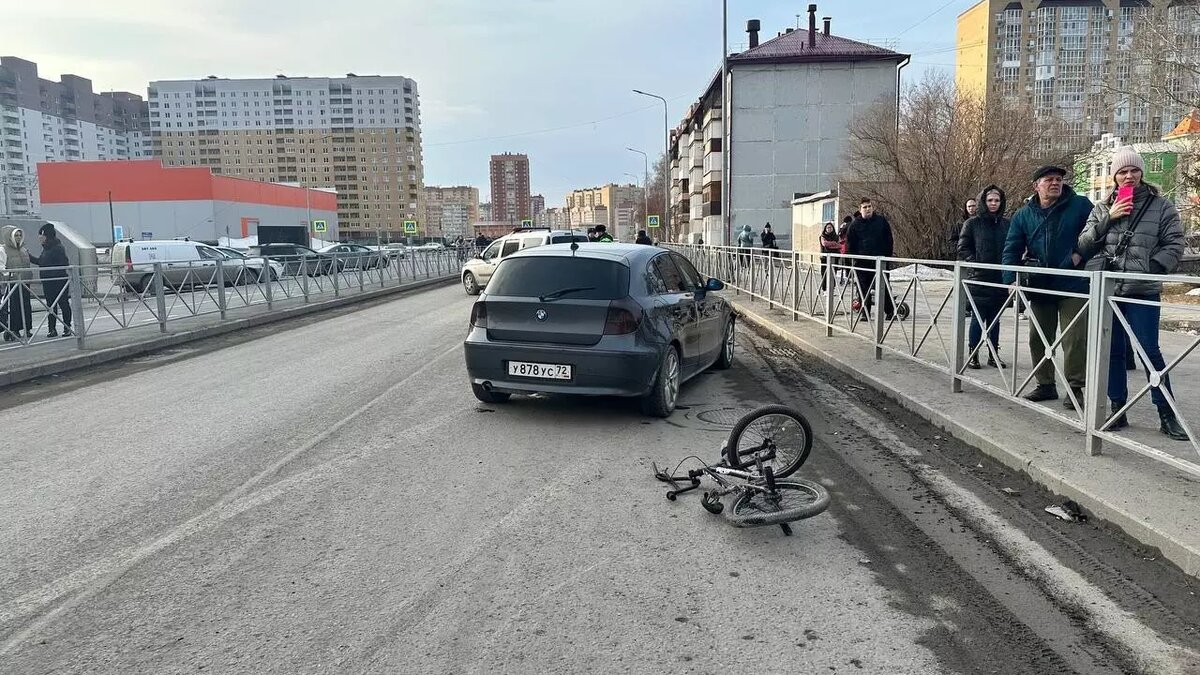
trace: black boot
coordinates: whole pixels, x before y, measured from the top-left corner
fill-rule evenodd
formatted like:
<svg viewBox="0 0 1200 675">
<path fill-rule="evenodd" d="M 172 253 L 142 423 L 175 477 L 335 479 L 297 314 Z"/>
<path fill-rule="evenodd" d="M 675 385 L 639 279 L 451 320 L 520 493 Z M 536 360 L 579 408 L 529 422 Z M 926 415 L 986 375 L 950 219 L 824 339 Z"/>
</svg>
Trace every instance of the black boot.
<svg viewBox="0 0 1200 675">
<path fill-rule="evenodd" d="M 1033 391 L 1024 397 L 1027 401 L 1036 402 L 1055 400 L 1059 398 L 1055 384 L 1043 385 L 1039 384 Z"/>
<path fill-rule="evenodd" d="M 1007 364 L 1001 359 L 996 356 L 989 355 L 988 362 L 987 362 L 989 367 L 1003 369 L 1007 368 Z"/>
<path fill-rule="evenodd" d="M 73 336 L 73 332 L 71 328 L 66 326 L 64 326 L 62 334 L 63 337 L 69 337 Z"/>
<path fill-rule="evenodd" d="M 50 328 L 52 329 L 48 329 L 46 336 L 48 339 L 51 338 L 57 338 L 58 336 L 56 329 Z"/>
<path fill-rule="evenodd" d="M 1127 428 L 1129 424 L 1126 414 L 1123 413 L 1118 417 L 1109 425 L 1108 430 L 1111 431 Z M 1125 401 L 1111 401 L 1111 413 L 1116 414 L 1126 403 Z"/>
<path fill-rule="evenodd" d="M 1184 441 L 1189 441 L 1188 435 L 1179 422 L 1173 410 L 1168 406 L 1158 407 L 1160 419 L 1160 432 L 1175 440 Z"/>
<path fill-rule="evenodd" d="M 977 354 L 972 355 L 967 364 L 967 368 L 977 370 L 982 368 L 982 367 Z"/>
<path fill-rule="evenodd" d="M 1080 407 L 1085 405 L 1084 399 L 1083 401 L 1084 392 L 1083 388 L 1076 387 L 1072 387 L 1071 390 L 1073 392 L 1075 400 L 1079 401 Z M 1068 410 L 1076 410 L 1075 404 L 1070 396 L 1066 396 L 1063 401 L 1063 407 Z"/>
</svg>

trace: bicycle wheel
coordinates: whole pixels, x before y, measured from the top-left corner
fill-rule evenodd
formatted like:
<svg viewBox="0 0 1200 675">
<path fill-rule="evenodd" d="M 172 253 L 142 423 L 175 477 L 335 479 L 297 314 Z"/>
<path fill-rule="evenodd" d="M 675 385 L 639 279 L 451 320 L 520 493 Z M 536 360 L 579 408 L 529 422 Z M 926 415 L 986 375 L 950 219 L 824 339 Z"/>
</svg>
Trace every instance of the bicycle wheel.
<svg viewBox="0 0 1200 675">
<path fill-rule="evenodd" d="M 736 470 L 754 466 L 756 457 L 762 457 L 764 465 L 772 467 L 776 478 L 785 478 L 795 472 L 808 458 L 812 444 L 812 428 L 801 413 L 784 405 L 769 405 L 757 409 L 741 418 L 731 431 L 724 449 L 727 464 Z"/>
<path fill-rule="evenodd" d="M 751 527 L 782 524 L 807 518 L 820 514 L 829 506 L 830 497 L 826 489 L 818 483 L 803 479 L 776 483 L 774 494 L 757 490 L 743 492 L 734 503 L 727 516 L 730 522 L 737 527 Z"/>
</svg>

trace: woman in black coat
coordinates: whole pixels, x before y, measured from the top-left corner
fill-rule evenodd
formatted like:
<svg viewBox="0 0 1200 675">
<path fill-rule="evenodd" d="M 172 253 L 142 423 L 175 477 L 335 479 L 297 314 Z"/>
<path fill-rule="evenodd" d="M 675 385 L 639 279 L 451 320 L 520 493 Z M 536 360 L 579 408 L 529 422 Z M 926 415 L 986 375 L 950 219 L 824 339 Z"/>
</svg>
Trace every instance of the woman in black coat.
<svg viewBox="0 0 1200 675">
<path fill-rule="evenodd" d="M 981 192 L 977 202 L 983 206 L 977 214 L 964 222 L 958 240 L 958 260 L 971 263 L 1000 264 L 1010 221 L 1005 217 L 1006 199 L 1004 191 L 996 185 L 990 185 Z M 999 358 L 999 318 L 1008 290 L 1001 286 L 1003 282 L 1001 271 L 964 268 L 964 276 L 967 280 L 997 285 L 964 284 L 976 307 L 969 330 L 969 368 L 976 369 L 982 368 L 977 350 L 986 326 L 990 348 L 988 352 L 988 366 L 1005 368 L 1006 364 Z"/>
</svg>

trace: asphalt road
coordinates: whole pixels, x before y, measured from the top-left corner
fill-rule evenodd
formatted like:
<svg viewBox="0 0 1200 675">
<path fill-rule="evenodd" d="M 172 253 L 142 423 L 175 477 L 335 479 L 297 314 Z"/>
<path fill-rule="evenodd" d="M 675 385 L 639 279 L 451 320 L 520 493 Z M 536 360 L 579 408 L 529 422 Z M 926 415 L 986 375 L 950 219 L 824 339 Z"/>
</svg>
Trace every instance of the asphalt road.
<svg viewBox="0 0 1200 675">
<path fill-rule="evenodd" d="M 1068 529 L 1036 520 L 1036 506 L 1006 497 L 995 485 L 1013 486 L 1033 500 L 1038 491 L 796 355 L 744 334 L 735 369 L 701 376 L 683 389 L 683 408 L 668 420 L 645 420 L 630 401 L 562 398 L 515 399 L 507 405 L 479 405 L 466 385 L 461 348 L 470 301 L 451 286 L 367 307 L 0 393 L 0 617 L 0 673 L 640 672 L 1093 673 L 1195 673 L 1195 599 L 1173 597 L 1191 581 L 1098 527 Z M 814 423 L 818 441 L 802 475 L 825 482 L 835 499 L 829 512 L 797 524 L 792 538 L 773 528 L 739 531 L 701 509 L 697 494 L 669 503 L 649 468 L 695 455 L 713 461 L 736 414 L 773 401 L 798 405 Z"/>
</svg>

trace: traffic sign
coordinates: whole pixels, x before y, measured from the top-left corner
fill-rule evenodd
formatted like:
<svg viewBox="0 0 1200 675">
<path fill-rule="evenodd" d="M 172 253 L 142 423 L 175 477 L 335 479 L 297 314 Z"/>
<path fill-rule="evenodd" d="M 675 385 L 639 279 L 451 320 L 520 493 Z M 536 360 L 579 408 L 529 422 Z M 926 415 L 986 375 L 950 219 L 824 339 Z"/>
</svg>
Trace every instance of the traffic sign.
<svg viewBox="0 0 1200 675">
<path fill-rule="evenodd" d="M 323 220 L 313 220 L 313 231 L 316 233 L 326 233 L 328 230 L 327 225 L 327 221 Z"/>
<path fill-rule="evenodd" d="M 417 225 L 417 221 L 413 220 L 404 220 L 403 225 L 405 234 L 417 234 L 418 230 Z"/>
<path fill-rule="evenodd" d="M 533 219 L 524 219 L 520 222 L 522 227 L 529 228 L 533 227 L 534 223 Z"/>
<path fill-rule="evenodd" d="M 660 228 L 660 215 L 647 215 L 647 224 L 648 228 Z"/>
</svg>

